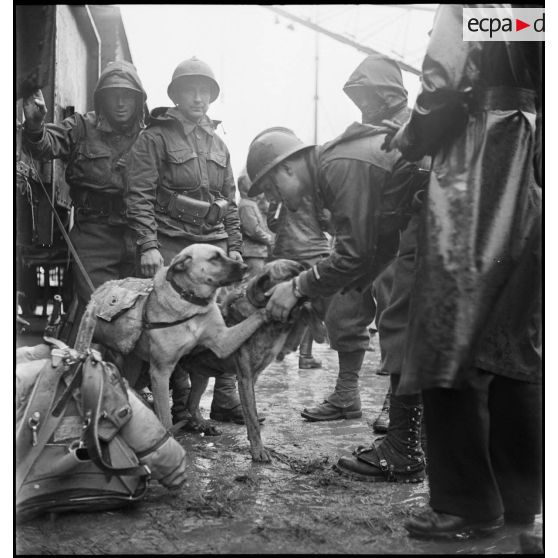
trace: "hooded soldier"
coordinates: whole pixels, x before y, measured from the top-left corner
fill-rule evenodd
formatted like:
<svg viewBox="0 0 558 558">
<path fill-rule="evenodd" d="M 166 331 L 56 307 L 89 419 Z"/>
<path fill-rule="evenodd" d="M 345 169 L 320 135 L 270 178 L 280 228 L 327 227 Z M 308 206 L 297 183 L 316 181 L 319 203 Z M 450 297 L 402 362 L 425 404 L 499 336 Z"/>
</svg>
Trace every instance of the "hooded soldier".
<svg viewBox="0 0 558 558">
<path fill-rule="evenodd" d="M 291 282 L 283 283 L 273 289 L 267 308 L 274 318 L 285 320 L 299 298 L 332 297 L 325 318 L 331 347 L 338 351 L 339 373 L 335 389 L 322 403 L 303 411 L 302 416 L 310 420 L 333 420 L 358 417 L 362 415 L 359 390 L 359 374 L 369 339 L 368 326 L 374 317 L 374 307 L 371 294 L 371 283 L 395 256 L 398 248 L 400 231 L 408 222 L 417 180 L 418 167 L 402 159 L 398 152 L 387 154 L 380 149 L 385 137 L 385 130 L 367 122 L 376 122 L 387 114 L 396 119 L 405 117 L 407 95 L 397 64 L 385 56 L 368 57 L 353 76 L 371 76 L 370 80 L 359 80 L 360 86 L 347 84 L 346 89 L 357 98 L 366 123 L 354 123 L 339 137 L 321 147 L 305 144 L 294 135 L 276 128 L 260 134 L 252 143 L 249 150 L 247 168 L 253 183 L 250 196 L 264 190 L 268 196 L 283 201 L 291 211 L 298 211 L 304 196 L 309 196 L 317 206 L 318 213 L 324 208 L 330 211 L 335 242 L 331 254 L 303 272 Z M 400 430 L 406 428 L 399 450 L 412 455 L 412 463 L 399 468 L 394 476 L 379 465 L 370 467 L 369 480 L 421 480 L 424 476 L 423 454 L 417 441 L 419 436 L 420 410 L 415 404 L 406 404 L 400 411 Z M 361 87 L 364 82 L 375 95 L 369 99 Z"/>
<path fill-rule="evenodd" d="M 462 39 L 463 5 L 441 5 L 438 9 L 423 65 L 422 85 L 411 118 L 390 143 L 412 161 L 428 153 L 434 158 L 425 201 L 425 233 L 420 247 L 407 348 L 399 389 L 406 394 L 422 390 L 428 434 L 428 454 L 431 507 L 405 525 L 414 536 L 445 538 L 489 534 L 507 523 L 532 524 L 541 508 L 542 481 L 541 350 L 541 176 L 537 153 L 537 115 L 542 115 L 542 41 L 467 42 Z M 512 5 L 482 4 L 475 9 L 496 11 L 509 18 Z"/>
<path fill-rule="evenodd" d="M 240 222 L 235 197 L 236 188 L 227 147 L 215 131 L 219 121 L 211 120 L 207 115 L 210 104 L 216 100 L 221 90 L 210 65 L 194 57 L 183 61 L 176 67 L 167 91 L 175 106 L 155 108 L 151 113 L 150 122 L 131 152 L 127 173 L 126 209 L 129 225 L 137 235 L 137 244 L 140 255 L 140 271 L 145 276 L 153 276 L 161 266 L 170 264 L 171 259 L 184 248 L 193 243 L 209 243 L 220 247 L 233 258 L 242 262 Z M 235 374 L 216 377 L 213 403 L 210 417 L 216 420 L 244 423 L 240 402 L 237 392 Z M 174 404 L 172 411 L 175 423 L 191 417 L 186 408 L 189 391 L 188 375 L 178 365 L 171 379 Z"/>
<path fill-rule="evenodd" d="M 74 210 L 74 225 L 70 233 L 70 238 L 94 288 L 109 280 L 123 278 L 135 274 L 135 240 L 126 223 L 123 200 L 123 172 L 128 154 L 142 128 L 146 95 L 135 67 L 127 61 L 116 61 L 108 64 L 101 74 L 94 92 L 94 111 L 83 114 L 76 113 L 57 124 L 45 124 L 46 107 L 41 90 L 24 100 L 25 124 L 23 134 L 24 145 L 31 155 L 42 162 L 58 158 L 67 163 L 65 177 L 69 186 Z M 80 306 L 73 324 L 79 325 L 81 315 L 91 293 L 88 281 L 75 264 L 73 270 L 74 289 Z"/>
</svg>

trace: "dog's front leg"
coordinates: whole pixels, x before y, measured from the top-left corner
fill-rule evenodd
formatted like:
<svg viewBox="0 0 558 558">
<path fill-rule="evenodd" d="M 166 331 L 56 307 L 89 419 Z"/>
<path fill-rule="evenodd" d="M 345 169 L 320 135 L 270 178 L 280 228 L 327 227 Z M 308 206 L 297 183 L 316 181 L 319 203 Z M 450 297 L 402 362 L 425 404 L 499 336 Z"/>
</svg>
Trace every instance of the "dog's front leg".
<svg viewBox="0 0 558 558">
<path fill-rule="evenodd" d="M 151 382 L 151 388 L 153 396 L 155 413 L 165 428 L 170 431 L 172 424 L 172 419 L 170 407 L 170 393 L 169 386 L 170 378 L 174 367 L 168 369 L 157 366 L 151 363 L 149 371 Z"/>
<path fill-rule="evenodd" d="M 250 363 L 249 353 L 246 348 L 242 347 L 238 351 L 236 361 L 236 370 L 238 381 L 238 389 L 247 429 L 247 433 L 250 444 L 250 449 L 253 460 L 259 462 L 271 462 L 271 454 L 264 448 L 261 437 L 256 404 L 253 378 Z"/>
<path fill-rule="evenodd" d="M 205 343 L 201 343 L 214 352 L 217 357 L 221 359 L 226 358 L 239 348 L 250 337 L 267 321 L 265 309 L 260 309 L 241 322 L 232 327 L 228 328 L 226 326 L 213 331 L 211 335 L 207 338 Z"/>
</svg>

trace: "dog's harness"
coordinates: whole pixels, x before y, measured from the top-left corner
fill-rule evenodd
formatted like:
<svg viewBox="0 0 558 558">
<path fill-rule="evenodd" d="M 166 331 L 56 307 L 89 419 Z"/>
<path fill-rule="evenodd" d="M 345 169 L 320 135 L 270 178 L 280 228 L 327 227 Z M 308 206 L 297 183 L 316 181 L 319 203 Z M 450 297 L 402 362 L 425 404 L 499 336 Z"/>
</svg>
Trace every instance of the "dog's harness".
<svg viewBox="0 0 558 558">
<path fill-rule="evenodd" d="M 147 330 L 160 329 L 175 326 L 184 323 L 194 317 L 196 314 L 171 322 L 150 322 L 147 317 L 147 310 L 148 302 L 151 292 L 145 301 L 142 312 L 142 329 Z M 207 306 L 211 300 L 211 297 L 207 298 L 202 298 L 197 296 L 193 293 L 183 289 L 176 283 L 172 277 L 169 281 L 174 290 L 178 293 L 181 298 L 193 304 L 201 306 Z"/>
</svg>

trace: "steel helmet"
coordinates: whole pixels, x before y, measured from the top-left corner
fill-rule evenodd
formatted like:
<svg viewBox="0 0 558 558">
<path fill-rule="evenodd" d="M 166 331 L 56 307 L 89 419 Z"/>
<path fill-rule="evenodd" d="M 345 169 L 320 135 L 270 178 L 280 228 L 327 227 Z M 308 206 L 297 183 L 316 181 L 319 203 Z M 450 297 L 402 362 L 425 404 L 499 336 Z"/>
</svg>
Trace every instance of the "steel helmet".
<svg viewBox="0 0 558 558">
<path fill-rule="evenodd" d="M 306 144 L 296 136 L 292 130 L 282 127 L 273 127 L 265 130 L 258 134 L 251 143 L 249 149 L 246 168 L 252 184 L 248 193 L 250 197 L 255 196 L 262 192 L 262 179 L 266 174 L 280 163 L 289 157 L 295 154 L 315 147 L 315 144 Z"/>
<path fill-rule="evenodd" d="M 173 73 L 172 79 L 168 87 L 167 91 L 169 98 L 174 101 L 173 94 L 173 87 L 177 79 L 184 77 L 197 76 L 202 76 L 206 78 L 210 81 L 211 93 L 210 102 L 215 101 L 219 95 L 220 89 L 213 72 L 207 63 L 204 62 L 193 56 L 192 58 L 181 62 L 176 68 Z"/>
</svg>

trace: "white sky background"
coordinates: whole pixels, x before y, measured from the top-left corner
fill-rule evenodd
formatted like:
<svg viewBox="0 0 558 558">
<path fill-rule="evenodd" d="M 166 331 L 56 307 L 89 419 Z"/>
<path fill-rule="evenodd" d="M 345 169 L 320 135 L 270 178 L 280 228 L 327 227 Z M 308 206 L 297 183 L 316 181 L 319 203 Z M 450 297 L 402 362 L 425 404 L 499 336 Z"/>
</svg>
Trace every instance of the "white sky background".
<svg viewBox="0 0 558 558">
<path fill-rule="evenodd" d="M 249 142 L 263 129 L 272 126 L 288 126 L 303 140 L 311 143 L 314 136 L 315 31 L 276 15 L 262 6 L 252 5 L 119 5 L 122 15 L 133 59 L 148 95 L 149 108 L 172 105 L 166 91 L 175 67 L 183 60 L 195 56 L 208 63 L 214 72 L 221 89 L 220 97 L 210 106 L 208 116 L 224 122 L 217 130 L 229 148 L 235 178 L 244 166 Z M 323 25 L 337 32 L 345 31 L 359 37 L 368 35 L 367 26 L 372 30 L 372 37 L 366 37 L 365 44 L 388 54 L 401 54 L 420 68 L 434 12 L 414 11 L 410 25 L 403 10 L 381 6 L 361 5 L 357 10 L 341 5 L 299 6 L 288 5 L 280 7 L 301 15 L 324 17 Z M 323 143 L 342 133 L 351 122 L 360 119 L 360 112 L 342 91 L 344 83 L 366 54 L 320 33 L 319 38 L 319 98 L 318 143 Z M 417 94 L 419 81 L 417 76 L 403 71 L 404 80 L 412 103 Z"/>
</svg>

